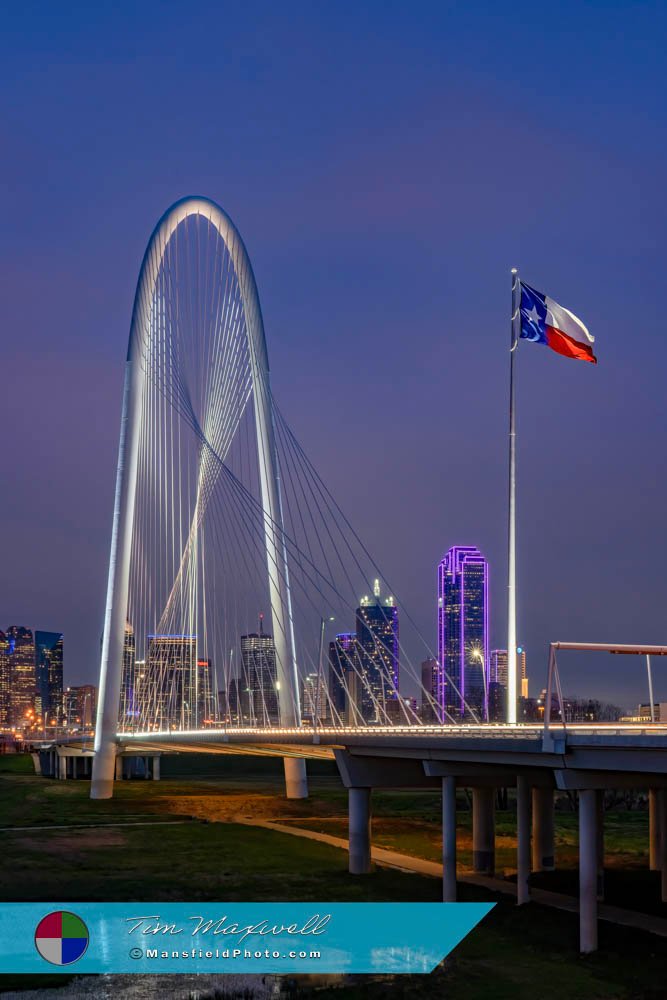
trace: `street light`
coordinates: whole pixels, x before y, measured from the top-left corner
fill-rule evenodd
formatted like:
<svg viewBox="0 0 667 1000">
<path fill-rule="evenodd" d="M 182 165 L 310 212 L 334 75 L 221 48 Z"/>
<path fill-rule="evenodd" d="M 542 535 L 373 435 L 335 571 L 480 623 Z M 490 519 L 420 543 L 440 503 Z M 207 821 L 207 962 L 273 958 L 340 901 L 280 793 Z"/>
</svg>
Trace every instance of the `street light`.
<svg viewBox="0 0 667 1000">
<path fill-rule="evenodd" d="M 471 650 L 471 658 L 480 662 L 482 669 L 482 673 L 484 696 L 484 705 L 486 722 L 489 722 L 489 715 L 488 696 L 486 672 L 485 661 L 483 653 L 479 646 L 474 646 Z"/>
</svg>

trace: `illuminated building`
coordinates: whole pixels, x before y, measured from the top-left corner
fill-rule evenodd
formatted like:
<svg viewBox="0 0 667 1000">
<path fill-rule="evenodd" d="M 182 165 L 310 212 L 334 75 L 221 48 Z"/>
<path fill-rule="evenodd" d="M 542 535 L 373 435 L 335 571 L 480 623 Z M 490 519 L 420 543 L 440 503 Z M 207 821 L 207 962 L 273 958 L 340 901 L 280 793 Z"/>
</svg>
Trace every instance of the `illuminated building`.
<svg viewBox="0 0 667 1000">
<path fill-rule="evenodd" d="M 80 730 L 89 730 L 94 727 L 95 715 L 97 703 L 97 686 L 85 685 L 67 687 L 64 696 L 65 722 L 68 729 L 73 731 Z"/>
<path fill-rule="evenodd" d="M 399 685 L 399 631 L 398 610 L 392 597 L 381 598 L 379 581 L 375 580 L 373 598 L 363 597 L 356 612 L 356 636 L 361 678 L 361 690 L 360 705 L 362 718 L 367 721 L 385 722 L 388 715 L 387 704 L 398 699 Z"/>
<path fill-rule="evenodd" d="M 327 693 L 326 680 L 321 671 L 310 671 L 303 679 L 301 689 L 301 703 L 303 719 L 313 722 L 325 720 L 327 713 Z"/>
<path fill-rule="evenodd" d="M 507 691 L 505 686 L 495 681 L 491 680 L 489 684 L 488 701 L 488 721 L 493 722 L 505 722 L 507 714 Z"/>
<path fill-rule="evenodd" d="M 140 713 L 137 697 L 137 664 L 135 660 L 136 651 L 134 631 L 130 622 L 126 620 L 124 634 L 122 673 L 119 713 L 119 723 L 122 728 L 128 728 L 138 717 Z M 141 668 L 146 665 L 142 661 Z"/>
<path fill-rule="evenodd" d="M 421 715 L 422 721 L 427 722 L 439 722 L 437 709 L 438 703 L 438 689 L 439 667 L 437 658 L 430 657 L 421 663 L 421 684 L 422 688 Z"/>
<path fill-rule="evenodd" d="M 241 636 L 241 651 L 242 675 L 239 679 L 239 710 L 244 719 L 252 724 L 266 725 L 279 722 L 277 679 L 276 648 L 272 636 L 263 630 L 263 616 L 260 614 L 260 632 Z"/>
<path fill-rule="evenodd" d="M 487 717 L 489 656 L 488 629 L 489 608 L 488 593 L 488 563 L 477 548 L 468 546 L 453 546 L 438 566 L 438 655 L 440 670 L 438 689 L 438 703 L 450 717 L 461 719 L 471 717 L 471 709 L 481 721 Z"/>
<path fill-rule="evenodd" d="M 48 632 L 37 630 L 35 634 L 36 674 L 36 697 L 35 706 L 36 714 L 41 718 L 44 729 L 50 726 L 60 726 L 63 714 L 63 633 Z"/>
<path fill-rule="evenodd" d="M 361 720 L 359 699 L 360 679 L 360 660 L 356 633 L 339 633 L 329 645 L 329 694 L 334 722 L 341 722 L 352 725 Z"/>
<path fill-rule="evenodd" d="M 490 656 L 490 682 L 502 685 L 506 690 L 508 677 L 508 658 L 506 649 L 496 649 L 491 651 Z M 526 654 L 524 646 L 517 646 L 517 664 L 520 681 L 520 696 L 524 698 L 528 698 L 528 681 L 526 665 Z"/>
<path fill-rule="evenodd" d="M 211 725 L 218 717 L 217 705 L 212 680 L 212 663 L 210 658 L 198 658 L 197 663 L 197 717 L 199 725 Z"/>
<path fill-rule="evenodd" d="M 10 725 L 17 727 L 25 726 L 29 716 L 34 717 L 37 693 L 36 676 L 35 645 L 32 630 L 21 626 L 10 626 L 6 633 L 10 683 L 9 712 Z"/>
<path fill-rule="evenodd" d="M 9 646 L 8 640 L 6 634 L 0 630 L 0 729 L 9 728 L 10 724 L 10 669 Z"/>
<path fill-rule="evenodd" d="M 134 696 L 148 718 L 153 719 L 157 729 L 184 729 L 197 728 L 197 707 L 196 678 L 197 666 L 196 647 L 197 635 L 148 635 L 148 652 L 144 669 L 146 675 L 141 684 L 141 692 L 135 689 Z"/>
</svg>

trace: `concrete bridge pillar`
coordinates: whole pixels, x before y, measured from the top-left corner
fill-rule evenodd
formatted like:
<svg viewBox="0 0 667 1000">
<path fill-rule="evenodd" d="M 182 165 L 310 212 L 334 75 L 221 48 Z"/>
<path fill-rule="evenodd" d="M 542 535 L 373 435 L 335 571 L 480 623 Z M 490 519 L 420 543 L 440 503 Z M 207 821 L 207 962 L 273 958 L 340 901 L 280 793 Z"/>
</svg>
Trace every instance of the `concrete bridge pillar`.
<svg viewBox="0 0 667 1000">
<path fill-rule="evenodd" d="M 442 822 L 443 886 L 443 902 L 456 902 L 457 894 L 456 876 L 457 860 L 456 827 L 456 778 L 450 775 L 442 777 Z"/>
<path fill-rule="evenodd" d="M 122 780 L 124 777 L 124 764 L 123 757 L 117 753 L 115 760 L 115 780 Z"/>
<path fill-rule="evenodd" d="M 537 872 L 555 870 L 555 833 L 554 810 L 554 795 L 551 787 L 535 786 L 532 792 L 532 869 Z"/>
<path fill-rule="evenodd" d="M 649 866 L 651 871 L 657 871 L 661 869 L 662 846 L 661 843 L 662 839 L 661 808 L 660 800 L 661 794 L 661 789 L 651 788 L 649 791 Z"/>
<path fill-rule="evenodd" d="M 516 791 L 517 813 L 517 905 L 522 905 L 528 902 L 530 898 L 529 887 L 529 880 L 531 868 L 531 789 L 527 777 L 518 774 Z"/>
<path fill-rule="evenodd" d="M 604 790 L 599 788 L 596 792 L 597 846 L 597 898 L 600 902 L 604 900 Z"/>
<path fill-rule="evenodd" d="M 353 874 L 364 874 L 370 872 L 371 862 L 371 789 L 367 787 L 349 787 L 348 792 L 349 830 L 349 871 Z"/>
<path fill-rule="evenodd" d="M 286 785 L 286 797 L 289 799 L 297 799 L 308 798 L 308 786 L 307 779 L 306 762 L 304 758 L 292 757 L 284 757 L 284 769 Z"/>
<path fill-rule="evenodd" d="M 155 755 L 152 759 L 152 776 L 153 780 L 160 781 L 160 755 Z"/>
<path fill-rule="evenodd" d="M 580 953 L 589 953 L 598 949 L 598 929 L 597 925 L 598 911 L 598 850 L 599 846 L 597 794 L 595 790 L 586 789 L 579 792 L 579 881 Z"/>
<path fill-rule="evenodd" d="M 656 803 L 656 810 L 657 814 L 656 819 L 659 832 L 658 843 L 658 856 L 657 860 L 658 866 L 661 871 L 661 899 L 663 903 L 667 901 L 667 788 L 662 788 L 657 792 Z"/>
<path fill-rule="evenodd" d="M 64 755 L 58 755 L 58 777 L 63 780 L 67 780 L 67 757 Z"/>
<path fill-rule="evenodd" d="M 472 789 L 473 817 L 473 868 L 475 872 L 493 876 L 495 870 L 495 825 L 494 802 L 495 791 L 493 787 L 477 787 Z"/>
</svg>

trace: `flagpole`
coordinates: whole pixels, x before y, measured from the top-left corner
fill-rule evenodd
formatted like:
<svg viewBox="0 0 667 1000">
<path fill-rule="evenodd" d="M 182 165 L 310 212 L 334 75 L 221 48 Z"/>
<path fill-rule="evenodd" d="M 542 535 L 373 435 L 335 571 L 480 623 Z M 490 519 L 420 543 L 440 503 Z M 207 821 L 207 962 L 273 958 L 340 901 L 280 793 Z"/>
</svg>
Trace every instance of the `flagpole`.
<svg viewBox="0 0 667 1000">
<path fill-rule="evenodd" d="M 512 303 L 510 353 L 509 424 L 509 492 L 508 515 L 508 625 L 507 648 L 508 679 L 507 702 L 507 723 L 514 725 L 517 721 L 517 652 L 516 627 L 516 445 L 514 361 L 519 338 L 520 296 L 520 283 L 517 269 L 511 269 L 512 282 Z"/>
</svg>

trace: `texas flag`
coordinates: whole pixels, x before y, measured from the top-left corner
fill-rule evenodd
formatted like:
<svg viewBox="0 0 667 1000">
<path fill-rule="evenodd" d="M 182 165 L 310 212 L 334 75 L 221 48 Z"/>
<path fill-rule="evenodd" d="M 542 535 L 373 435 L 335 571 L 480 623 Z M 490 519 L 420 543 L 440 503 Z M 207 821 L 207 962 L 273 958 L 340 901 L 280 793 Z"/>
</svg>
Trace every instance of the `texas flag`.
<svg viewBox="0 0 667 1000">
<path fill-rule="evenodd" d="M 594 338 L 580 319 L 567 309 L 559 305 L 552 299 L 521 281 L 520 324 L 520 337 L 549 347 L 556 352 L 567 357 L 583 360 L 596 364 L 597 360 L 592 349 Z"/>
</svg>

